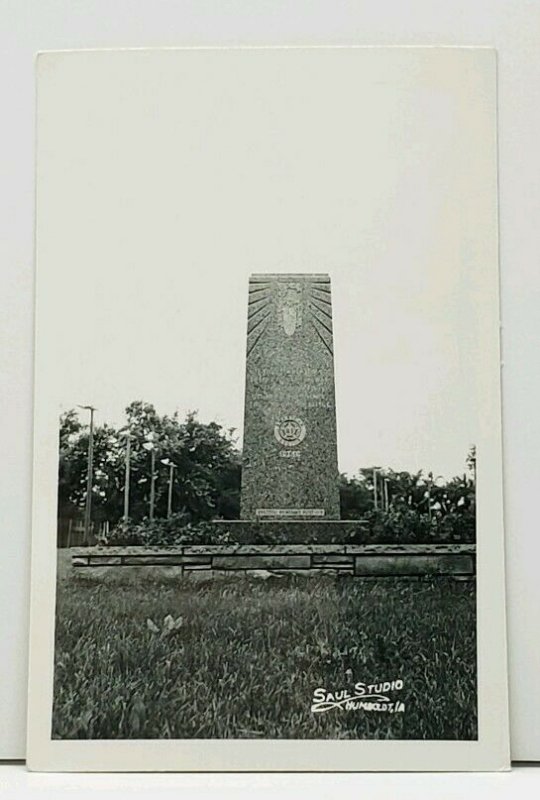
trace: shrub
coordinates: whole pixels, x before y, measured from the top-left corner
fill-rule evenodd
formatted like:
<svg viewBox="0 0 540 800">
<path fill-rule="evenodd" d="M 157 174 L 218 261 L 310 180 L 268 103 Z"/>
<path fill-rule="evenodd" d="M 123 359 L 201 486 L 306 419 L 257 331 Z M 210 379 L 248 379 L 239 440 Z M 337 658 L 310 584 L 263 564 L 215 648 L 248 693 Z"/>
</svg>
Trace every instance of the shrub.
<svg viewBox="0 0 540 800">
<path fill-rule="evenodd" d="M 211 541 L 217 543 L 226 543 L 231 540 L 227 531 L 220 533 L 212 523 L 202 521 L 193 523 L 189 514 L 182 512 L 165 519 L 150 520 L 147 518 L 138 523 L 122 522 L 110 531 L 106 544 L 113 546 L 138 545 L 143 546 L 171 546 L 185 544 L 202 544 Z"/>
<path fill-rule="evenodd" d="M 228 526 L 224 520 L 219 523 L 200 521 L 195 522 L 188 513 L 178 513 L 169 518 L 150 521 L 120 523 L 110 531 L 104 545 L 169 546 L 196 544 L 258 543 L 265 544 L 310 543 L 380 543 L 393 544 L 436 543 L 470 543 L 475 541 L 475 526 L 474 513 L 451 512 L 444 515 L 421 513 L 405 506 L 390 506 L 387 511 L 375 510 L 366 513 L 361 520 L 345 520 L 346 526 L 337 526 L 334 530 L 331 526 L 312 524 L 307 520 L 289 529 L 286 523 L 263 526 L 243 527 Z"/>
</svg>

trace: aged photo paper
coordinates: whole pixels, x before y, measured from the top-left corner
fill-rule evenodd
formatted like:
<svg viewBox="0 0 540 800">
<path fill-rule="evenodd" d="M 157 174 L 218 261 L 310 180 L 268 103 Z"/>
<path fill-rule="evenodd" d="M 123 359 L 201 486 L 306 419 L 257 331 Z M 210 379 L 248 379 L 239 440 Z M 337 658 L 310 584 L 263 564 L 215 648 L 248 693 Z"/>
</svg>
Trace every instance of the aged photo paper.
<svg viewBox="0 0 540 800">
<path fill-rule="evenodd" d="M 34 476 L 28 763 L 35 770 L 501 770 L 509 768 L 504 587 L 497 214 L 496 52 L 481 48 L 240 47 L 42 53 L 37 60 L 37 188 Z"/>
</svg>

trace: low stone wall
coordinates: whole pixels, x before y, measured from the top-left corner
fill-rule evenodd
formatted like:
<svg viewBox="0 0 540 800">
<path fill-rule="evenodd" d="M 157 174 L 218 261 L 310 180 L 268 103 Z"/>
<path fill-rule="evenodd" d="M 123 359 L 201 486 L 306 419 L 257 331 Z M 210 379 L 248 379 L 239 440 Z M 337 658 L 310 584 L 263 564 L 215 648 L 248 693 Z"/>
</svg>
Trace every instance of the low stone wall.
<svg viewBox="0 0 540 800">
<path fill-rule="evenodd" d="M 320 572 L 355 575 L 361 577 L 438 575 L 472 577 L 475 573 L 475 544 L 428 544 L 400 545 L 378 544 L 351 545 L 345 544 L 304 544 L 258 545 L 227 544 L 223 545 L 187 545 L 175 547 L 95 547 L 72 550 L 72 565 L 75 569 L 103 567 L 174 567 L 179 574 L 202 571 L 217 572 L 245 572 L 263 570 L 279 573 L 293 572 L 310 574 Z"/>
</svg>

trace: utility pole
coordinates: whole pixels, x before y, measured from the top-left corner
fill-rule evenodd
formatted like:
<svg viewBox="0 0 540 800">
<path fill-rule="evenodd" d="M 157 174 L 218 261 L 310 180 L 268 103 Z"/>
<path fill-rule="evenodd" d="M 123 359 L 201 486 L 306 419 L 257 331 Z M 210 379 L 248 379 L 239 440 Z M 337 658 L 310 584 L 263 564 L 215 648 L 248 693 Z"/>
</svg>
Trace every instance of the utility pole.
<svg viewBox="0 0 540 800">
<path fill-rule="evenodd" d="M 150 496 L 150 503 L 149 516 L 151 522 L 154 518 L 155 496 L 155 447 L 152 447 L 151 452 L 151 473 Z"/>
<path fill-rule="evenodd" d="M 87 472 L 86 495 L 85 509 L 84 528 L 84 541 L 88 545 L 90 535 L 92 500 L 93 474 L 94 424 L 94 413 L 96 408 L 90 405 L 81 405 L 80 408 L 90 411 L 90 418 L 89 437 L 87 463 Z"/>
<path fill-rule="evenodd" d="M 125 471 L 124 494 L 124 521 L 127 525 L 129 518 L 129 503 L 130 481 L 130 463 L 131 441 L 131 434 L 128 430 L 125 435 L 126 439 L 125 462 Z"/>
<path fill-rule="evenodd" d="M 174 479 L 174 472 L 176 465 L 168 458 L 164 458 L 166 459 L 161 459 L 161 464 L 169 468 L 168 489 L 167 517 L 170 518 L 172 514 L 173 485 Z"/>
<path fill-rule="evenodd" d="M 373 480 L 374 502 L 374 509 L 378 511 L 378 498 L 377 475 L 377 468 L 373 468 Z"/>
<path fill-rule="evenodd" d="M 384 477 L 384 495 L 385 507 L 385 511 L 388 511 L 389 507 L 389 500 L 388 483 L 388 479 Z"/>
<path fill-rule="evenodd" d="M 143 444 L 143 448 L 150 452 L 151 465 L 150 488 L 149 517 L 151 521 L 154 519 L 155 498 L 155 481 L 156 477 L 155 472 L 155 462 L 156 446 L 155 435 L 153 431 L 150 431 L 146 436 L 146 440 Z"/>
<path fill-rule="evenodd" d="M 172 498 L 173 484 L 175 464 L 172 462 L 170 462 L 169 469 L 169 478 L 168 495 L 168 499 L 167 518 L 170 518 L 172 514 Z"/>
</svg>

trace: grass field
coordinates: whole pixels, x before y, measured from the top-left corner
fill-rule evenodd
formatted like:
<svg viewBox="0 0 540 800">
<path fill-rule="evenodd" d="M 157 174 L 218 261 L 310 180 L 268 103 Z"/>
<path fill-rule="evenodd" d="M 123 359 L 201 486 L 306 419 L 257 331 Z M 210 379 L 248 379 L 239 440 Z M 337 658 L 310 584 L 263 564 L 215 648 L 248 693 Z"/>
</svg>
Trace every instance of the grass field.
<svg viewBox="0 0 540 800">
<path fill-rule="evenodd" d="M 153 577 L 141 570 L 136 577 L 111 570 L 111 579 L 72 576 L 63 568 L 58 581 L 53 738 L 319 738 L 476 739 L 476 628 L 474 583 L 440 579 L 436 581 L 288 576 L 263 580 L 246 577 L 227 577 L 211 580 Z M 336 709 L 316 714 L 311 712 L 312 691 L 319 686 L 331 691 L 352 688 L 359 680 L 367 684 L 402 679 L 404 688 L 393 695 L 406 706 L 402 713 Z M 167 615 L 179 622 L 175 628 Z"/>
</svg>

